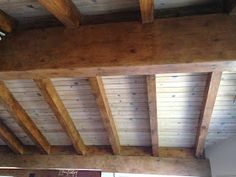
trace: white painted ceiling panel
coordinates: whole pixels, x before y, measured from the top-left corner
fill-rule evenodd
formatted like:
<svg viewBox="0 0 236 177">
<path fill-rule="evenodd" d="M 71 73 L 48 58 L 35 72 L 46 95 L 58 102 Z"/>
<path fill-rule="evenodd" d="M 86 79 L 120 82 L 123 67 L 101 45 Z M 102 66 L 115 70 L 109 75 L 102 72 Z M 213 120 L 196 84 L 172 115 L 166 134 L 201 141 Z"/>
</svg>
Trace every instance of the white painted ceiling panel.
<svg viewBox="0 0 236 177">
<path fill-rule="evenodd" d="M 184 73 L 180 74 L 162 74 L 156 75 L 157 91 L 157 110 L 158 120 L 159 142 L 160 147 L 193 147 L 195 143 L 196 132 L 201 110 L 203 98 L 204 93 L 206 84 L 207 74 L 191 73 Z"/>
</svg>

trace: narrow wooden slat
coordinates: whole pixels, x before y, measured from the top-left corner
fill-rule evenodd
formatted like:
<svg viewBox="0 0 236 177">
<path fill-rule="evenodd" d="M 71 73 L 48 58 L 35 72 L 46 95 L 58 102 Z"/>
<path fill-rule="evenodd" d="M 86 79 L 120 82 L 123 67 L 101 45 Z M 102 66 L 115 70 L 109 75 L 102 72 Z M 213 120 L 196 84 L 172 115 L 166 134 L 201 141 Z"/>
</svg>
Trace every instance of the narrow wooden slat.
<svg viewBox="0 0 236 177">
<path fill-rule="evenodd" d="M 71 28 L 78 27 L 80 23 L 79 16 L 79 12 L 77 8 L 74 3 L 70 0 L 38 0 L 43 6 L 59 20 L 67 27 Z"/>
<path fill-rule="evenodd" d="M 205 143 L 208 133 L 209 126 L 211 118 L 215 103 L 219 87 L 221 79 L 222 73 L 220 72 L 213 72 L 209 74 L 209 76 L 205 94 L 206 94 L 203 104 L 203 107 L 199 123 L 198 131 L 196 141 L 196 155 L 197 157 L 201 157 L 203 154 Z"/>
<path fill-rule="evenodd" d="M 111 144 L 112 148 L 114 154 L 120 154 L 120 149 L 121 151 L 120 144 L 120 143 L 118 135 L 111 111 L 108 101 L 105 91 L 102 79 L 101 77 L 95 77 L 93 78 L 89 78 L 90 83 L 91 85 L 92 91 L 96 98 L 97 105 L 100 111 L 101 116 L 105 127 L 107 131 L 109 136 L 109 140 Z"/>
<path fill-rule="evenodd" d="M 45 99 L 53 111 L 56 116 L 57 119 L 71 140 L 73 145 L 75 149 L 78 154 L 85 154 L 86 152 L 86 147 L 76 127 L 63 103 L 54 87 L 52 83 L 49 79 L 34 79 Z"/>
<path fill-rule="evenodd" d="M 1 121 L 0 122 L 0 136 L 5 143 L 11 148 L 11 150 L 18 154 L 23 154 L 24 152 L 24 147 L 20 141 L 6 125 Z"/>
<path fill-rule="evenodd" d="M 8 32 L 8 33 L 12 31 L 14 27 L 15 23 L 12 17 L 11 17 L 7 14 L 1 10 L 0 11 L 0 29 L 4 31 L 4 32 Z"/>
<path fill-rule="evenodd" d="M 141 15 L 142 19 L 142 23 L 149 23 L 153 22 L 154 18 L 154 0 L 139 0 L 140 6 Z"/>
<path fill-rule="evenodd" d="M 150 122 L 151 134 L 151 138 L 152 150 L 153 156 L 158 156 L 158 129 L 157 112 L 157 108 L 156 91 L 156 77 L 155 75 L 151 75 L 146 77 L 147 83 L 147 90 L 148 98 L 149 112 Z"/>
<path fill-rule="evenodd" d="M 17 122 L 24 130 L 29 136 L 35 144 L 39 147 L 42 152 L 49 154 L 50 152 L 50 146 L 47 140 L 40 131 L 35 124 L 31 119 L 24 109 L 22 107 L 16 100 L 12 94 L 10 93 L 9 89 L 5 86 L 4 82 L 0 81 L 0 101 L 2 102 L 9 112 Z"/>
</svg>

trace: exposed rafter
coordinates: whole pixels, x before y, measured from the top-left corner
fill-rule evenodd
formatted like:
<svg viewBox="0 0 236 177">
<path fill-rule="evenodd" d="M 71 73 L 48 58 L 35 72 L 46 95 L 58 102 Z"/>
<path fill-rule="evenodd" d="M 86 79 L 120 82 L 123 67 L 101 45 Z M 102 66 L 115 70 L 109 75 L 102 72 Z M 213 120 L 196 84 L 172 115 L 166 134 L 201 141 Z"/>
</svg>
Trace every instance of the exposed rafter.
<svg viewBox="0 0 236 177">
<path fill-rule="evenodd" d="M 19 125 L 20 125 L 29 136 L 36 145 L 40 148 L 42 152 L 49 154 L 50 152 L 50 146 L 47 140 L 40 131 L 35 124 L 31 119 L 24 109 L 22 107 L 16 100 L 4 83 L 3 81 L 0 81 L 0 100 Z"/>
<path fill-rule="evenodd" d="M 6 144 L 10 147 L 12 151 L 18 154 L 23 154 L 24 152 L 24 147 L 22 143 L 20 141 L 8 127 L 1 121 L 0 122 L 0 136 Z"/>
<path fill-rule="evenodd" d="M 139 0 L 140 6 L 141 15 L 142 19 L 142 23 L 149 23 L 153 22 L 154 18 L 154 0 Z"/>
<path fill-rule="evenodd" d="M 81 137 L 77 129 L 62 101 L 59 96 L 50 79 L 36 79 L 34 80 L 40 89 L 46 101 L 49 105 L 53 111 L 56 116 L 57 119 L 71 140 L 73 145 L 75 149 L 78 154 L 85 154 L 86 152 L 86 146 L 85 146 Z"/>
<path fill-rule="evenodd" d="M 205 143 L 208 133 L 209 126 L 216 99 L 220 83 L 222 74 L 221 72 L 213 72 L 209 74 L 208 82 L 207 84 L 205 96 L 203 104 L 203 107 L 200 119 L 199 124 L 196 141 L 196 156 L 199 157 L 203 156 L 204 149 Z"/>
<path fill-rule="evenodd" d="M 121 146 L 120 148 L 120 143 L 118 135 L 115 124 L 113 118 L 108 101 L 105 91 L 102 79 L 101 77 L 96 77 L 94 78 L 90 78 L 89 80 L 91 85 L 92 91 L 96 98 L 97 105 L 99 109 L 104 125 L 108 133 L 109 139 L 110 142 L 112 147 L 113 153 L 117 155 L 120 154 Z"/>
<path fill-rule="evenodd" d="M 72 1 L 73 0 L 38 0 L 43 6 L 59 20 L 67 27 L 72 28 L 78 27 L 80 23 L 80 18 L 79 20 L 80 15 L 79 11 L 75 5 Z"/>
<path fill-rule="evenodd" d="M 15 23 L 12 17 L 11 17 L 7 14 L 1 10 L 0 11 L 0 30 L 5 31 L 3 32 L 8 32 L 8 33 L 12 32 L 12 31 L 14 27 Z"/>
<path fill-rule="evenodd" d="M 146 77 L 147 83 L 147 92 L 148 96 L 149 114 L 150 120 L 151 136 L 152 150 L 153 156 L 158 156 L 158 147 L 159 149 L 158 142 L 158 129 L 157 112 L 157 108 L 156 91 L 156 77 L 155 75 L 151 75 Z"/>
</svg>

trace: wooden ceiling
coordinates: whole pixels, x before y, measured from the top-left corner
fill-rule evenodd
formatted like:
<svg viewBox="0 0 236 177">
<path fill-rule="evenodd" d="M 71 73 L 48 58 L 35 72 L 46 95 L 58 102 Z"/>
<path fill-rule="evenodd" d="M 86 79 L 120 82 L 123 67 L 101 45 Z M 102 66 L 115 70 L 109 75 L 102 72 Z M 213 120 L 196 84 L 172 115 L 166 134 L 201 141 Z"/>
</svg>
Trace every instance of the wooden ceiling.
<svg viewBox="0 0 236 177">
<path fill-rule="evenodd" d="M 31 18 L 35 20 L 42 17 L 54 19 L 49 13 L 53 15 L 69 29 L 59 27 L 19 31 L 15 31 L 0 43 L 0 98 L 1 102 L 0 111 L 0 125 L 1 145 L 7 145 L 17 154 L 32 153 L 37 145 L 41 153 L 47 154 L 71 152 L 83 155 L 87 154 L 146 155 L 176 157 L 204 157 L 204 147 L 214 144 L 223 139 L 236 134 L 235 107 L 236 82 L 235 61 L 236 55 L 235 36 L 236 24 L 235 17 L 224 14 L 154 20 L 155 15 L 154 9 L 174 8 L 191 5 L 215 3 L 217 1 L 179 1 L 175 4 L 171 1 L 149 1 L 145 0 L 135 1 L 73 1 L 68 0 L 48 1 L 44 0 L 34 1 L 12 1 L 0 0 L 0 9 L 4 11 L 0 19 L 0 27 L 5 32 L 11 32 L 14 26 L 12 18 L 23 24 L 24 18 Z M 145 25 L 135 22 L 130 22 L 96 25 L 80 26 L 84 15 L 97 15 L 113 12 L 132 11 L 136 12 L 140 8 L 142 23 L 152 23 Z"/>
</svg>

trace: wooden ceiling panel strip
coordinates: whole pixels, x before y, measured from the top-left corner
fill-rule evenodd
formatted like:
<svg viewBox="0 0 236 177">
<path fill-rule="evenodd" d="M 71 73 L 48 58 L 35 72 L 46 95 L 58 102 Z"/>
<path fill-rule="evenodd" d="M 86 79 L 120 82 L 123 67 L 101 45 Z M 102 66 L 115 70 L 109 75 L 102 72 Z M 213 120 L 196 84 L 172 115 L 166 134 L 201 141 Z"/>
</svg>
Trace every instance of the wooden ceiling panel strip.
<svg viewBox="0 0 236 177">
<path fill-rule="evenodd" d="M 111 111 L 106 94 L 104 87 L 103 82 L 101 77 L 96 77 L 94 78 L 89 78 L 90 83 L 91 85 L 92 91 L 96 98 L 97 105 L 100 111 L 102 120 L 103 120 L 104 125 L 108 133 L 109 139 L 110 142 L 112 147 L 113 153 L 117 155 L 120 154 L 121 147 L 120 146 L 120 142 L 116 127 Z"/>
<path fill-rule="evenodd" d="M 208 132 L 209 127 L 213 111 L 216 100 L 217 95 L 220 84 L 222 73 L 223 72 L 213 72 L 209 74 L 208 82 L 206 88 L 205 95 L 206 93 L 203 103 L 203 107 L 202 112 L 200 118 L 197 135 L 196 142 L 196 156 L 199 157 L 203 156 L 206 138 L 207 138 Z"/>
<path fill-rule="evenodd" d="M 49 154 L 50 152 L 50 146 L 47 140 L 40 131 L 35 124 L 31 119 L 24 109 L 22 107 L 16 100 L 4 83 L 2 80 L 0 83 L 0 99 L 3 104 L 7 109 L 9 112 L 17 122 L 24 130 L 35 143 L 42 151 L 43 152 Z"/>
<path fill-rule="evenodd" d="M 51 13 L 60 21 L 67 27 L 72 28 L 78 27 L 80 23 L 80 18 L 79 20 L 80 15 L 79 11 L 75 5 L 71 0 L 49 0 L 51 1 L 45 0 L 37 0 Z"/>
<path fill-rule="evenodd" d="M 154 0 L 139 0 L 140 6 L 141 15 L 142 19 L 142 23 L 149 23 L 153 22 L 154 18 Z"/>
<path fill-rule="evenodd" d="M 150 122 L 151 134 L 152 150 L 153 156 L 158 156 L 159 153 L 158 152 L 159 145 L 158 140 L 158 129 L 157 112 L 157 99 L 156 92 L 157 94 L 156 87 L 156 76 L 154 75 L 149 75 L 151 76 L 147 76 L 146 81 L 147 79 L 147 88 L 148 98 L 149 112 Z"/>
<path fill-rule="evenodd" d="M 12 151 L 18 154 L 23 154 L 24 152 L 24 147 L 22 143 L 20 141 L 8 127 L 1 121 L 0 122 L 0 136 L 5 143 L 10 147 Z"/>
<path fill-rule="evenodd" d="M 53 111 L 56 116 L 56 117 L 61 125 L 64 129 L 67 134 L 70 138 L 74 147 L 78 154 L 85 154 L 86 152 L 86 147 L 76 127 L 63 103 L 58 94 L 52 83 L 49 79 L 34 79 L 34 80 L 38 86 L 46 101 L 49 105 Z"/>
<path fill-rule="evenodd" d="M 11 17 L 7 14 L 1 10 L 0 11 L 0 30 L 1 30 L 8 33 L 12 32 L 13 29 L 15 25 L 15 22 L 12 17 Z"/>
</svg>

